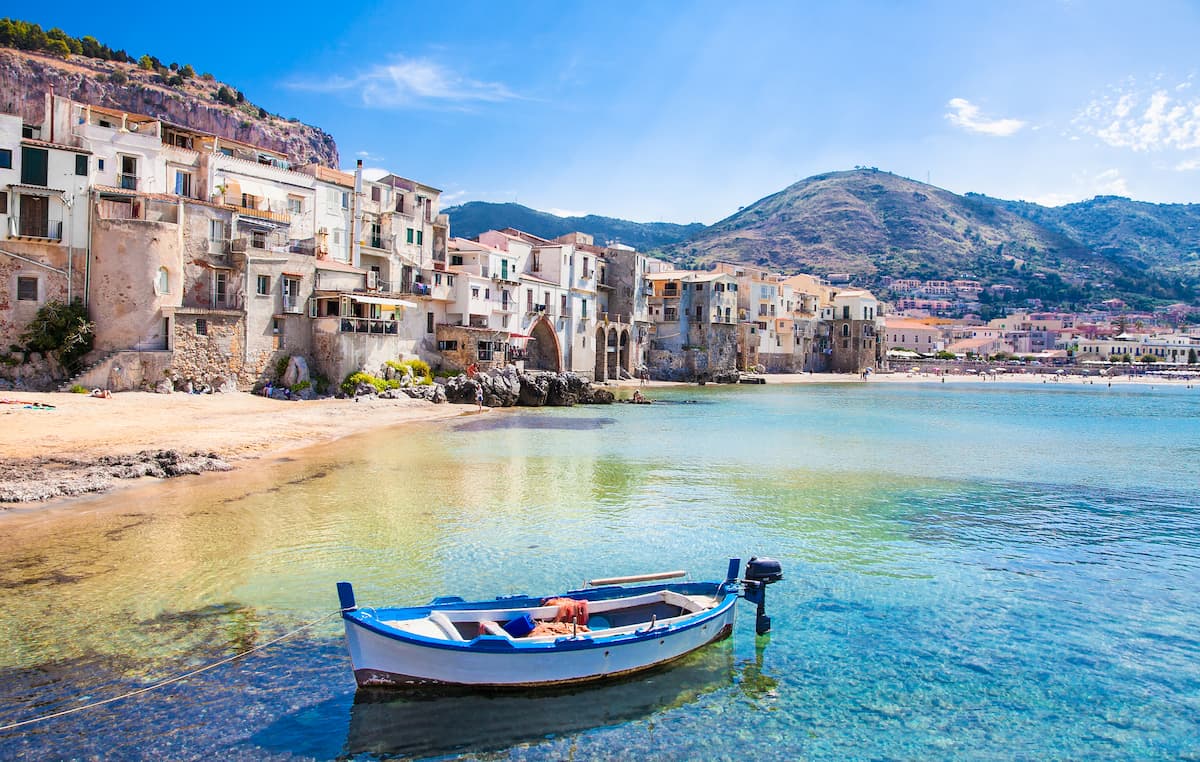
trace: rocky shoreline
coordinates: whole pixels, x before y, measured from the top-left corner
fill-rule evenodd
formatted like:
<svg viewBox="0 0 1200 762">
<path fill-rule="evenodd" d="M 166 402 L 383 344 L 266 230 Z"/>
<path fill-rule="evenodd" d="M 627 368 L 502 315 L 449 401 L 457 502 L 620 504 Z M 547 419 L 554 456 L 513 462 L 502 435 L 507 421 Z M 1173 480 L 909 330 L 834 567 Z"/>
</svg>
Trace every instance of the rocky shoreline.
<svg viewBox="0 0 1200 762">
<path fill-rule="evenodd" d="M 216 453 L 193 452 L 185 453 L 175 450 L 147 450 L 131 455 L 105 456 L 90 460 L 59 457 L 45 457 L 0 461 L 0 503 L 28 503 L 107 492 L 113 488 L 117 480 L 153 477 L 162 479 L 213 471 L 230 471 L 233 467 Z"/>
</svg>

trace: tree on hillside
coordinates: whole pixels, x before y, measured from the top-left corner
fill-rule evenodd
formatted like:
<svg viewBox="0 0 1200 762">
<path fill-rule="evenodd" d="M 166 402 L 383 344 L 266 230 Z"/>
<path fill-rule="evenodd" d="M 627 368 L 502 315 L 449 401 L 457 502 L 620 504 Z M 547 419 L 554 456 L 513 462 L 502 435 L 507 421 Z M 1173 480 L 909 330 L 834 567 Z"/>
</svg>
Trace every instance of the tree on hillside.
<svg viewBox="0 0 1200 762">
<path fill-rule="evenodd" d="M 143 54 L 138 60 L 138 65 L 140 69 L 149 71 L 155 69 L 153 60 L 149 55 Z"/>
</svg>

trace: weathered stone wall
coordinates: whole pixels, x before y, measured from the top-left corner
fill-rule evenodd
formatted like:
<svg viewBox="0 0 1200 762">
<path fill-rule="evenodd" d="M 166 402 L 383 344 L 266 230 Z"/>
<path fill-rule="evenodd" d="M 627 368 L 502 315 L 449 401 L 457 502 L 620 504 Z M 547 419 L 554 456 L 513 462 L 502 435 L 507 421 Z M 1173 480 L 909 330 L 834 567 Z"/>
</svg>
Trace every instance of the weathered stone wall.
<svg viewBox="0 0 1200 762">
<path fill-rule="evenodd" d="M 414 315 L 398 322 L 398 333 L 394 335 L 344 333 L 340 331 L 340 317 L 318 318 L 310 321 L 312 325 L 312 342 L 311 355 L 315 369 L 334 383 L 339 383 L 348 375 L 360 370 L 378 376 L 388 360 L 410 359 L 419 356 L 418 348 L 422 342 L 411 335 L 411 322 L 415 320 L 415 310 L 406 310 Z"/>
<path fill-rule="evenodd" d="M 11 345 L 20 343 L 20 336 L 41 307 L 48 301 L 68 302 L 68 279 L 66 275 L 69 265 L 74 272 L 72 295 L 82 297 L 85 249 L 69 251 L 69 247 L 53 244 L 11 240 L 4 240 L 3 250 L 48 265 L 43 267 L 0 253 L 0 353 L 8 352 Z M 17 300 L 17 277 L 33 277 L 38 279 L 38 297 L 36 301 Z"/>
<path fill-rule="evenodd" d="M 90 281 L 89 314 L 96 327 L 95 348 L 100 351 L 132 349 L 169 349 L 164 319 L 174 308 L 181 306 L 183 282 L 183 263 L 179 225 L 172 223 L 159 223 L 136 220 L 98 220 L 94 221 Z M 167 270 L 168 292 L 160 295 L 156 288 L 160 267 Z"/>
<path fill-rule="evenodd" d="M 239 389 L 250 389 L 271 363 L 272 356 L 255 357 L 248 364 L 244 348 L 244 322 L 240 313 L 209 310 L 180 309 L 175 315 L 172 344 L 174 349 L 170 370 L 172 374 L 181 378 L 203 381 L 213 386 L 219 386 L 224 379 L 233 380 Z M 203 321 L 205 333 L 199 332 L 197 321 Z"/>
<path fill-rule="evenodd" d="M 737 324 L 710 324 L 703 326 L 694 326 L 689 329 L 687 345 L 682 349 L 649 349 L 649 370 L 652 378 L 663 380 L 690 381 L 711 379 L 737 370 Z"/>
</svg>

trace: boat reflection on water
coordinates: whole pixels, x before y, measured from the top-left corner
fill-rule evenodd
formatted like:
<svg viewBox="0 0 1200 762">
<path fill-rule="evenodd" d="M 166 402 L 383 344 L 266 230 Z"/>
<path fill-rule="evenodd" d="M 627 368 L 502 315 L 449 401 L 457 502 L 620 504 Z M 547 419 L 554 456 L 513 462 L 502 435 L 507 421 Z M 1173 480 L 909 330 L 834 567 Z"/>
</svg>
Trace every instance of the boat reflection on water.
<svg viewBox="0 0 1200 762">
<path fill-rule="evenodd" d="M 731 638 L 709 646 L 668 665 L 632 677 L 607 683 L 517 692 L 459 692 L 416 690 L 403 691 L 359 689 L 352 707 L 345 754 L 418 756 L 493 751 L 526 742 L 644 719 L 657 712 L 680 708 L 706 694 L 733 685 L 735 665 Z"/>
</svg>

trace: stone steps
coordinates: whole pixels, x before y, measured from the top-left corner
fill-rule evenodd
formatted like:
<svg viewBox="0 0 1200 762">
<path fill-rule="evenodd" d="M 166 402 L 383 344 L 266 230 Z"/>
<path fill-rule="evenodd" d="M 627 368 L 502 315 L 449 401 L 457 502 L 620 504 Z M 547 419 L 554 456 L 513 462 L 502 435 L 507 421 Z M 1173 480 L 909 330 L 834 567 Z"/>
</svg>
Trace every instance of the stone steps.
<svg viewBox="0 0 1200 762">
<path fill-rule="evenodd" d="M 102 355 L 96 360 L 83 368 L 58 387 L 58 392 L 67 392 L 83 377 L 101 365 L 109 361 L 117 352 L 115 351 L 108 351 Z"/>
</svg>

